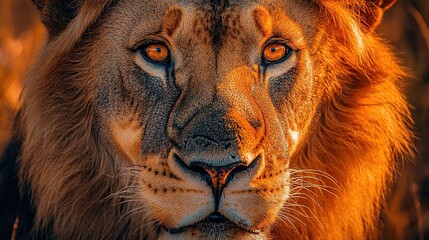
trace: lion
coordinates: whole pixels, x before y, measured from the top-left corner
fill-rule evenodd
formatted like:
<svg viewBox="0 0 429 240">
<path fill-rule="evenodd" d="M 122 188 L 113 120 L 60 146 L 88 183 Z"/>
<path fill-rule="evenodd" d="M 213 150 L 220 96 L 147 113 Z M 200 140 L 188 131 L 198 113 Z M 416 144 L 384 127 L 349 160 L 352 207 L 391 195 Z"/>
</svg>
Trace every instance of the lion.
<svg viewBox="0 0 429 240">
<path fill-rule="evenodd" d="M 229 0 L 179 1 L 133 0 L 61 1 L 33 0 L 48 31 L 47 40 L 28 74 L 15 124 L 15 133 L 1 159 L 1 239 L 98 239 L 375 239 L 381 237 L 382 213 L 386 192 L 395 174 L 399 161 L 410 153 L 412 139 L 410 113 L 403 92 L 406 73 L 388 47 L 374 32 L 385 10 L 393 4 L 395 0 L 360 0 L 244 1 Z"/>
</svg>

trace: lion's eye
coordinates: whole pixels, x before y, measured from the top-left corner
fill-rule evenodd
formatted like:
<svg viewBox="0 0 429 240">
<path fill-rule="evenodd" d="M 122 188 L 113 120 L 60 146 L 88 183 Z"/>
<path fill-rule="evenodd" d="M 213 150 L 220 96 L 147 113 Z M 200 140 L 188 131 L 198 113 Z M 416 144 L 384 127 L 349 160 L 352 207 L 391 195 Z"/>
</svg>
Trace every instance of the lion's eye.
<svg viewBox="0 0 429 240">
<path fill-rule="evenodd" d="M 265 46 L 263 53 L 263 60 L 267 63 L 278 63 L 287 59 L 292 51 L 291 48 L 283 44 L 277 43 L 272 43 Z"/>
<path fill-rule="evenodd" d="M 168 62 L 170 54 L 168 49 L 165 45 L 156 43 L 158 44 L 150 44 L 144 47 L 143 50 L 143 55 L 149 60 L 156 63 L 164 64 Z"/>
</svg>

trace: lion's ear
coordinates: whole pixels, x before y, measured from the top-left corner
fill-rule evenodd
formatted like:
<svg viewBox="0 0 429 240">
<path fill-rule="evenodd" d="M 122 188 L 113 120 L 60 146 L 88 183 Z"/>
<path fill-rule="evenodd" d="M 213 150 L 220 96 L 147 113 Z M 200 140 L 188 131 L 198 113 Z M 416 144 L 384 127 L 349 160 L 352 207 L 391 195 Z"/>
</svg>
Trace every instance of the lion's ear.
<svg viewBox="0 0 429 240">
<path fill-rule="evenodd" d="M 365 0 L 365 5 L 359 9 L 359 15 L 363 30 L 367 32 L 370 32 L 377 27 L 381 20 L 384 12 L 386 10 L 393 5 L 396 1 L 397 0 Z"/>
<path fill-rule="evenodd" d="M 50 36 L 55 36 L 62 32 L 67 26 L 72 19 L 76 16 L 79 9 L 81 5 L 82 0 L 33 0 L 33 2 L 39 10 L 41 14 L 42 21 L 47 28 Z"/>
</svg>

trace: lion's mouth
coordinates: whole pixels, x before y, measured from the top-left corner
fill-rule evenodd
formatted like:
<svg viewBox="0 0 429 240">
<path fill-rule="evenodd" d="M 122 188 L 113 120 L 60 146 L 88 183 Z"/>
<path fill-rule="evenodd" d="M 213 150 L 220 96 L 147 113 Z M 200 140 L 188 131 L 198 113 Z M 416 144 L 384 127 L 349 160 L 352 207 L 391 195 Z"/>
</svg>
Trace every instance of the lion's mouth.
<svg viewBox="0 0 429 240">
<path fill-rule="evenodd" d="M 163 230 L 172 234 L 179 234 L 185 232 L 189 230 L 198 230 L 203 233 L 208 234 L 218 233 L 225 232 L 245 232 L 253 234 L 260 234 L 262 231 L 258 229 L 248 229 L 240 226 L 236 224 L 218 212 L 213 212 L 204 219 L 196 223 L 186 226 L 179 228 L 173 229 L 175 228 L 168 228 L 164 226 L 162 228 Z"/>
</svg>

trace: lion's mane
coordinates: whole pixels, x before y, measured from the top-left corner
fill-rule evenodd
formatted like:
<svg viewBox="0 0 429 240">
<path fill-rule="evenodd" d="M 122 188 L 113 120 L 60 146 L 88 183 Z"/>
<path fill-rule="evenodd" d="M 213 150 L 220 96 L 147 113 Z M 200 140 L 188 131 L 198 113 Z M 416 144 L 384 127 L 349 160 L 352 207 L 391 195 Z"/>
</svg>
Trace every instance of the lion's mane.
<svg viewBox="0 0 429 240">
<path fill-rule="evenodd" d="M 327 185 L 327 190 L 315 190 L 311 188 L 302 188 L 296 200 L 297 209 L 304 205 L 306 214 L 299 212 L 291 213 L 297 219 L 294 230 L 280 226 L 276 230 L 275 235 L 281 239 L 375 239 L 380 237 L 380 229 L 382 222 L 380 218 L 385 202 L 386 189 L 396 173 L 401 160 L 412 154 L 410 144 L 412 137 L 410 130 L 411 120 L 407 102 L 403 95 L 404 79 L 408 76 L 385 43 L 365 27 L 380 21 L 381 10 L 372 22 L 366 22 L 361 15 L 357 16 L 350 13 L 350 8 L 367 11 L 368 5 L 363 1 L 317 1 L 329 27 L 325 27 L 327 39 L 319 47 L 320 59 L 326 63 L 323 78 L 328 89 L 312 134 L 291 163 L 291 169 L 316 169 L 330 174 L 321 181 L 309 181 L 319 186 Z M 313 177 L 319 177 L 319 173 L 315 173 Z M 302 196 L 310 196 L 303 200 Z"/>
</svg>

